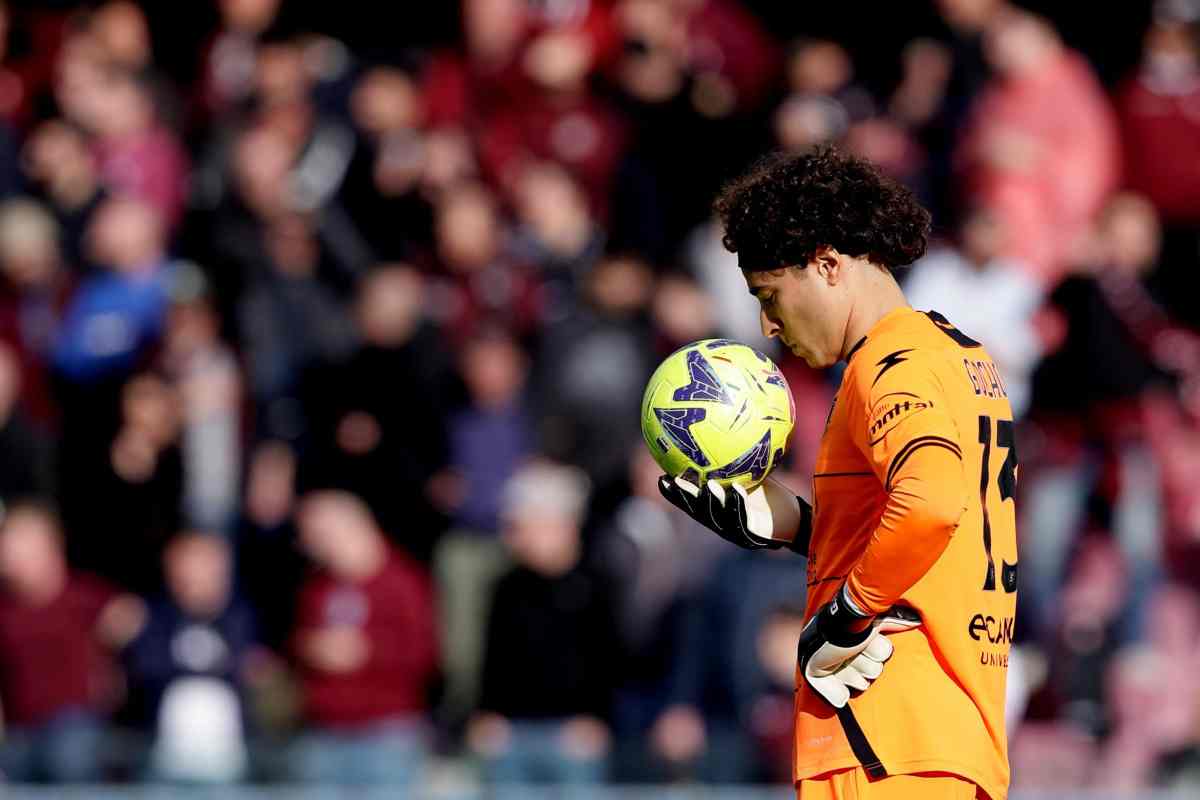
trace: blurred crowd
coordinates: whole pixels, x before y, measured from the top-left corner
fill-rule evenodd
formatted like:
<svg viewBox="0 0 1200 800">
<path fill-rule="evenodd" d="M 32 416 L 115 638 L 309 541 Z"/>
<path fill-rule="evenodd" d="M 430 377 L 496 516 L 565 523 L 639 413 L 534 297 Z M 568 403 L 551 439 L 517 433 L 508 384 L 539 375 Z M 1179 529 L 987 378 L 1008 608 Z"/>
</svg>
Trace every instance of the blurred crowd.
<svg viewBox="0 0 1200 800">
<path fill-rule="evenodd" d="M 798 404 L 787 478 L 802 495 L 838 374 L 816 373 L 761 339 L 756 308 L 708 210 L 717 187 L 763 152 L 831 142 L 869 158 L 912 188 L 935 213 L 931 250 L 903 279 L 913 306 L 936 309 L 988 347 L 1003 371 L 1019 421 L 1020 607 L 1010 671 L 1010 736 L 1016 787 L 1136 789 L 1200 782 L 1200 302 L 1200 1 L 1162 0 L 1110 25 L 1135 57 L 1118 66 L 1035 3 L 969 0 L 908 4 L 864 40 L 858 3 L 833 24 L 810 27 L 766 0 L 461 0 L 434 23 L 401 32 L 382 10 L 266 0 L 179 4 L 59 1 L 0 5 L 0 770 L 8 781 L 610 782 L 789 782 L 795 645 L 802 622 L 806 562 L 790 553 L 752 555 L 728 546 L 664 504 L 638 429 L 640 394 L 658 360 L 685 342 L 720 334 L 761 347 L 779 358 Z"/>
</svg>

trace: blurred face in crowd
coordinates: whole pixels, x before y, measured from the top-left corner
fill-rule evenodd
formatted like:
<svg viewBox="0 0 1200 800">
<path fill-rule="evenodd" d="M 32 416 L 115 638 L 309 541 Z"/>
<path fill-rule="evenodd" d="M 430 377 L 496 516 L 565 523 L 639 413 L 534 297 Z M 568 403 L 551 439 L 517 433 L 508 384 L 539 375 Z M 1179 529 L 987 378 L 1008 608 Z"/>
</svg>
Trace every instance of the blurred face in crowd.
<svg viewBox="0 0 1200 800">
<path fill-rule="evenodd" d="M 346 492 L 338 491 L 319 491 L 306 496 L 301 502 L 297 515 L 300 545 L 311 560 L 343 579 L 353 579 L 367 577 L 375 571 L 382 560 L 383 548 L 382 536 L 370 511 L 360 499 Z"/>
<path fill-rule="evenodd" d="M 562 92 L 573 91 L 582 88 L 585 79 L 593 64 L 593 49 L 585 33 L 570 31 L 551 31 L 539 35 L 526 50 L 523 62 L 524 71 L 535 83 L 548 90 Z"/>
<path fill-rule="evenodd" d="M 363 337 L 371 345 L 388 348 L 398 347 L 408 342 L 420 323 L 424 298 L 424 284 L 421 275 L 409 265 L 398 264 L 378 267 L 366 277 L 359 291 L 357 309 L 358 324 Z"/>
<path fill-rule="evenodd" d="M 712 298 L 693 280 L 679 276 L 663 277 L 656 290 L 653 302 L 653 313 L 656 324 L 670 342 L 679 344 L 703 338 L 714 329 Z"/>
<path fill-rule="evenodd" d="M 462 360 L 462 370 L 463 378 L 476 405 L 485 408 L 503 408 L 514 400 L 524 384 L 527 371 L 527 359 L 515 341 L 501 333 L 474 340 L 466 347 Z"/>
<path fill-rule="evenodd" d="M 134 135 L 151 127 L 155 119 L 154 102 L 148 86 L 128 74 L 119 73 L 107 77 L 100 85 L 100 102 L 103 106 L 103 112 L 94 120 L 93 129 L 101 138 L 118 139 Z"/>
<path fill-rule="evenodd" d="M 253 35 L 266 30 L 274 20 L 278 12 L 281 0 L 219 0 L 220 14 L 226 27 Z"/>
<path fill-rule="evenodd" d="M 163 446 L 172 441 L 178 431 L 179 417 L 176 393 L 170 385 L 155 375 L 145 374 L 135 377 L 126 384 L 122 396 L 123 419 L 126 425 L 133 428 L 159 446 Z"/>
<path fill-rule="evenodd" d="M 59 120 L 50 120 L 37 127 L 27 142 L 24 154 L 26 171 L 33 179 L 42 184 L 55 196 L 56 202 L 73 205 L 90 199 L 96 180 L 95 167 L 87 140 L 80 130 Z"/>
<path fill-rule="evenodd" d="M 519 218 L 534 234 L 543 246 L 554 252 L 568 256 L 576 253 L 588 243 L 593 231 L 593 224 L 585 195 L 575 180 L 560 165 L 549 163 L 532 164 L 522 172 L 516 188 L 516 204 Z"/>
<path fill-rule="evenodd" d="M 55 98 L 64 116 L 89 131 L 95 131 L 106 111 L 104 104 L 107 77 L 101 49 L 95 39 L 86 33 L 80 32 L 68 36 L 60 49 L 56 67 Z"/>
<path fill-rule="evenodd" d="M 962 250 L 967 259 L 977 267 L 982 267 L 999 255 L 1005 244 L 1005 230 L 1001 218 L 987 211 L 981 210 L 972 213 L 963 224 L 962 233 Z"/>
<path fill-rule="evenodd" d="M 788 67 L 788 80 L 792 91 L 797 93 L 826 95 L 834 93 L 848 84 L 853 76 L 852 64 L 844 48 L 836 42 L 824 40 L 817 40 L 801 44 L 791 57 Z"/>
<path fill-rule="evenodd" d="M 463 20 L 467 45 L 473 60 L 485 64 L 502 64 L 513 56 L 525 33 L 527 22 L 527 3 L 523 0 L 463 0 Z"/>
<path fill-rule="evenodd" d="M 257 448 L 250 462 L 247 479 L 245 505 L 246 515 L 255 524 L 263 528 L 272 529 L 285 523 L 292 513 L 295 497 L 296 457 L 291 448 L 285 443 L 275 441 L 265 443 Z"/>
<path fill-rule="evenodd" d="M 486 266 L 496 258 L 500 245 L 500 232 L 495 201 L 487 190 L 477 185 L 465 185 L 450 190 L 437 209 L 436 222 L 436 234 L 438 251 L 444 263 L 453 271 L 470 272 Z"/>
<path fill-rule="evenodd" d="M 231 565 L 228 544 L 217 535 L 210 534 L 188 533 L 176 538 L 168 547 L 164 556 L 164 570 L 168 588 L 181 609 L 194 616 L 210 619 L 220 614 L 228 604 L 231 578 Z"/>
<path fill-rule="evenodd" d="M 48 513 L 35 507 L 17 506 L 9 510 L 0 528 L 0 576 L 11 591 L 31 603 L 42 604 L 53 600 L 62 589 L 66 579 L 66 565 L 62 550 L 61 534 L 56 519 Z"/>
<path fill-rule="evenodd" d="M 1057 33 L 1046 20 L 1030 13 L 1009 9 L 1000 14 L 985 33 L 985 54 L 992 67 L 1003 76 L 1020 77 L 1036 73 L 1051 58 L 1059 52 L 1060 45 Z"/>
<path fill-rule="evenodd" d="M 150 63 L 152 54 L 149 32 L 145 17 L 137 4 L 124 0 L 118 0 L 101 6 L 93 15 L 90 27 L 92 35 L 96 37 L 107 56 L 121 65 L 136 69 L 145 67 Z"/>
<path fill-rule="evenodd" d="M 1147 199 L 1138 195 L 1122 194 L 1113 199 L 1102 213 L 1100 226 L 1101 254 L 1106 263 L 1127 275 L 1134 276 L 1144 274 L 1156 265 L 1161 247 L 1162 229 L 1156 210 Z"/>
<path fill-rule="evenodd" d="M 607 258 L 598 263 L 588 278 L 587 291 L 592 306 L 608 316 L 621 317 L 632 315 L 644 309 L 648 304 L 653 287 L 653 276 L 648 266 L 638 258 L 621 256 Z"/>
<path fill-rule="evenodd" d="M 116 197 L 105 202 L 97 211 L 88 230 L 88 239 L 92 256 L 97 262 L 123 273 L 132 274 L 159 264 L 163 258 L 165 249 L 163 224 L 159 216 L 148 204 L 131 197 Z"/>
<path fill-rule="evenodd" d="M 565 574 L 575 567 L 579 560 L 581 550 L 579 522 L 572 516 L 536 507 L 529 507 L 513 513 L 506 521 L 504 537 L 515 559 L 520 563 L 537 573 L 549 577 L 557 577 Z"/>
<path fill-rule="evenodd" d="M 420 96 L 411 78 L 401 70 L 389 67 L 378 67 L 369 71 L 359 82 L 352 95 L 351 108 L 354 120 L 362 130 L 375 136 L 413 128 L 418 124 L 420 113 Z"/>
<path fill-rule="evenodd" d="M 952 28 L 968 32 L 976 32 L 981 31 L 1004 4 L 1005 0 L 937 0 L 937 5 L 942 16 Z"/>
<path fill-rule="evenodd" d="M 287 139 L 272 128 L 264 125 L 250 129 L 239 138 L 234 155 L 233 171 L 239 194 L 247 206 L 262 218 L 275 217 L 287 208 L 289 178 L 296 155 L 295 149 Z"/>
<path fill-rule="evenodd" d="M 1189 26 L 1181 23 L 1164 23 L 1152 25 L 1147 32 L 1144 45 L 1144 68 L 1154 79 L 1170 82 L 1185 82 L 1193 80 L 1200 69 L 1200 49 Z"/>
<path fill-rule="evenodd" d="M 265 106 L 307 103 L 310 81 L 306 67 L 303 48 L 296 42 L 276 42 L 262 46 L 259 51 L 255 77 L 255 92 Z"/>
<path fill-rule="evenodd" d="M 804 267 L 792 266 L 775 269 L 743 272 L 749 289 L 759 301 L 762 332 L 766 338 L 778 338 L 793 353 L 815 369 L 833 365 L 840 358 L 849 316 L 852 291 L 847 284 L 853 279 L 843 264 L 844 257 L 831 248 L 824 248 Z M 865 262 L 858 262 L 856 270 L 879 269 Z"/>
<path fill-rule="evenodd" d="M 19 289 L 30 289 L 48 284 L 58 272 L 60 262 L 57 223 L 41 206 L 29 201 L 15 200 L 0 206 L 0 268 L 11 283 Z"/>
</svg>

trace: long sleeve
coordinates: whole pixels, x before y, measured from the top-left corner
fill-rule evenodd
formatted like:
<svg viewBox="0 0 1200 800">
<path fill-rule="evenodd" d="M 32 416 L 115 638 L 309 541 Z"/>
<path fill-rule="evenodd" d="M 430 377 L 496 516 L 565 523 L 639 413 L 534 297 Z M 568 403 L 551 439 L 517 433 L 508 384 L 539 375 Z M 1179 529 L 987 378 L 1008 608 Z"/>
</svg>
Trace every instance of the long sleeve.
<svg viewBox="0 0 1200 800">
<path fill-rule="evenodd" d="M 959 432 L 949 412 L 939 379 L 920 355 L 896 355 L 895 366 L 881 370 L 867 395 L 867 425 L 863 448 L 888 497 L 868 547 L 848 576 L 849 598 L 870 614 L 885 611 L 929 570 L 945 550 L 966 507 L 967 490 Z"/>
</svg>

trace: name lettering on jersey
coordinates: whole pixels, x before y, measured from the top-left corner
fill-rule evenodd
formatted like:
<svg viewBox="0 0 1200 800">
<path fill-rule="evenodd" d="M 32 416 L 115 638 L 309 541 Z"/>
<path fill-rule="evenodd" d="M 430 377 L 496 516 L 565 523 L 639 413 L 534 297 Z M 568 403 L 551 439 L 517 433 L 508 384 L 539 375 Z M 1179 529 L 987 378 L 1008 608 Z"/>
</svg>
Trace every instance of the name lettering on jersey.
<svg viewBox="0 0 1200 800">
<path fill-rule="evenodd" d="M 868 434 L 873 446 L 904 419 L 919 411 L 934 407 L 933 401 L 922 399 L 918 395 L 908 392 L 893 392 L 882 396 L 877 402 L 870 418 Z"/>
<path fill-rule="evenodd" d="M 1008 397 L 1007 390 L 994 364 L 990 361 L 968 359 L 964 357 L 962 363 L 977 396 L 983 396 L 994 399 Z"/>
</svg>

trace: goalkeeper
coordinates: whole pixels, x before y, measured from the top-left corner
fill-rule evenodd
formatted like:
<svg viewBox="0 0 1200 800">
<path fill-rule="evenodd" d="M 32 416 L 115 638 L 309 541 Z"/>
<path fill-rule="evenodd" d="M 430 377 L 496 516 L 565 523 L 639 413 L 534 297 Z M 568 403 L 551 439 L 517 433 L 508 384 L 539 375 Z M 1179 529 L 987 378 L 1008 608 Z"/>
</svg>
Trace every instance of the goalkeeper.
<svg viewBox="0 0 1200 800">
<path fill-rule="evenodd" d="M 799 642 L 795 712 L 794 780 L 801 800 L 845 798 L 1006 798 L 1009 778 L 1004 715 L 1006 670 L 1015 614 L 1017 559 L 1013 496 L 1017 474 L 1012 414 L 1003 380 L 986 349 L 935 312 L 910 309 L 893 273 L 924 254 L 930 217 L 909 192 L 864 161 L 822 148 L 801 156 L 771 156 L 725 188 L 716 203 L 729 251 L 736 253 L 750 292 L 760 301 L 762 329 L 816 369 L 847 362 L 815 461 L 811 506 L 772 478 L 751 492 L 710 482 L 705 487 L 664 476 L 659 487 L 667 499 L 723 537 L 745 548 L 789 548 L 807 557 L 806 626 Z"/>
</svg>

